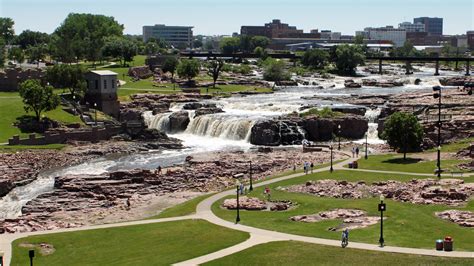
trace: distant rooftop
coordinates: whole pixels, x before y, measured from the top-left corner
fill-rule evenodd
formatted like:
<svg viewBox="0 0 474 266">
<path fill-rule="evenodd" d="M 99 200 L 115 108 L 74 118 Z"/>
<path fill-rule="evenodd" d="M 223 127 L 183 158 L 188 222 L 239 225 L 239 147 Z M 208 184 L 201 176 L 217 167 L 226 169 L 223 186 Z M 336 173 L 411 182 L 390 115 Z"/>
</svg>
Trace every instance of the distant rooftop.
<svg viewBox="0 0 474 266">
<path fill-rule="evenodd" d="M 89 71 L 98 75 L 104 75 L 102 76 L 111 75 L 118 75 L 117 73 L 109 70 L 92 70 L 94 71 Z"/>
</svg>

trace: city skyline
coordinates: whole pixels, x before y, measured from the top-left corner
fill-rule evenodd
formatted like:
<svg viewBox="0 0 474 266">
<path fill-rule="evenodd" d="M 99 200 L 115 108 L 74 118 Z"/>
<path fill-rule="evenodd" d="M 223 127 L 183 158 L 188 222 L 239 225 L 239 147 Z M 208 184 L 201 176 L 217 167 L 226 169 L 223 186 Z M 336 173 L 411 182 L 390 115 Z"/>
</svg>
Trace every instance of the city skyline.
<svg viewBox="0 0 474 266">
<path fill-rule="evenodd" d="M 361 1 L 355 5 L 349 0 L 320 1 L 297 0 L 290 3 L 286 1 L 271 1 L 265 0 L 256 2 L 247 0 L 229 1 L 204 0 L 198 3 L 188 0 L 175 1 L 169 4 L 162 1 L 138 0 L 131 6 L 121 5 L 119 1 L 104 0 L 99 3 L 91 0 L 76 0 L 66 3 L 56 0 L 51 0 L 38 2 L 30 0 L 2 0 L 1 7 L 1 17 L 11 17 L 15 22 L 15 29 L 17 34 L 26 29 L 51 33 L 56 29 L 69 13 L 91 13 L 112 16 L 120 23 L 124 25 L 124 34 L 142 35 L 142 26 L 159 24 L 193 26 L 194 34 L 213 35 L 229 35 L 235 32 L 240 32 L 240 27 L 244 25 L 262 25 L 269 22 L 274 18 L 308 32 L 313 29 L 338 31 L 343 34 L 352 35 L 366 27 L 392 25 L 397 27 L 399 23 L 406 21 L 413 22 L 413 17 L 442 17 L 444 21 L 444 35 L 464 34 L 474 28 L 474 6 L 471 0 L 439 1 L 418 0 L 414 1 L 403 0 L 395 2 L 367 0 Z M 232 9 L 231 15 L 228 9 Z M 37 14 L 48 14 L 47 16 Z"/>
</svg>

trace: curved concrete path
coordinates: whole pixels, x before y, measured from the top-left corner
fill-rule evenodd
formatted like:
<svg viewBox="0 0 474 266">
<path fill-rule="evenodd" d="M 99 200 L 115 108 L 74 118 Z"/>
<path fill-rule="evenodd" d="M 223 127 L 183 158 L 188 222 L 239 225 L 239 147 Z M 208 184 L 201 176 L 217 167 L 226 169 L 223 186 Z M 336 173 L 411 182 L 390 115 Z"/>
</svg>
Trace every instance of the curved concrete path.
<svg viewBox="0 0 474 266">
<path fill-rule="evenodd" d="M 178 263 L 175 265 L 195 265 L 221 258 L 246 249 L 253 246 L 274 241 L 287 241 L 291 240 L 296 241 L 340 247 L 340 241 L 313 237 L 309 237 L 256 228 L 239 224 L 235 224 L 217 217 L 211 210 L 212 205 L 217 201 L 227 196 L 234 195 L 235 190 L 231 189 L 211 196 L 202 201 L 197 205 L 196 214 L 187 216 L 125 222 L 109 224 L 86 226 L 78 228 L 61 229 L 46 231 L 32 232 L 0 235 L 0 250 L 4 250 L 4 261 L 6 265 L 10 265 L 12 249 L 12 242 L 17 239 L 30 236 L 98 229 L 135 225 L 175 221 L 191 219 L 202 219 L 217 225 L 232 229 L 250 233 L 250 238 L 242 243 L 196 258 Z M 474 252 L 462 252 L 458 251 L 448 252 L 441 252 L 430 249 L 423 249 L 409 248 L 386 246 L 382 248 L 377 245 L 362 243 L 350 242 L 348 248 L 352 248 L 368 250 L 432 256 L 474 258 Z M 342 167 L 355 159 L 350 158 L 333 165 L 333 169 L 338 170 L 363 171 L 370 172 L 424 176 L 434 176 L 431 174 L 426 174 L 399 172 L 383 171 L 360 169 L 349 169 Z M 305 175 L 302 173 L 296 173 L 289 175 L 271 179 L 254 184 L 255 188 Z M 314 173 L 328 171 L 328 167 L 313 170 Z"/>
<path fill-rule="evenodd" d="M 232 247 L 196 258 L 175 264 L 176 265 L 196 265 L 211 261 L 243 250 L 259 244 L 275 241 L 287 241 L 291 240 L 324 245 L 335 246 L 340 247 L 341 243 L 339 240 L 335 240 L 303 236 L 256 228 L 230 222 L 217 217 L 211 210 L 212 205 L 217 201 L 227 196 L 234 195 L 235 190 L 229 190 L 214 195 L 204 200 L 198 204 L 196 211 L 196 217 L 206 220 L 217 225 L 232 229 L 250 233 L 251 237 L 246 241 Z M 460 251 L 446 252 L 437 251 L 433 249 L 424 249 L 386 246 L 382 248 L 378 245 L 354 242 L 350 242 L 348 248 L 408 254 L 447 257 L 474 258 L 474 252 L 464 252 Z M 422 176 L 434 176 L 431 174 L 425 174 L 398 172 L 370 170 L 364 169 L 351 169 L 342 167 L 355 159 L 353 157 L 332 166 L 336 170 L 346 170 L 370 172 L 381 173 L 387 173 Z M 294 174 L 261 182 L 253 185 L 255 188 L 305 175 L 304 173 L 296 173 Z M 329 167 L 313 170 L 314 173 L 319 172 L 328 171 Z"/>
</svg>

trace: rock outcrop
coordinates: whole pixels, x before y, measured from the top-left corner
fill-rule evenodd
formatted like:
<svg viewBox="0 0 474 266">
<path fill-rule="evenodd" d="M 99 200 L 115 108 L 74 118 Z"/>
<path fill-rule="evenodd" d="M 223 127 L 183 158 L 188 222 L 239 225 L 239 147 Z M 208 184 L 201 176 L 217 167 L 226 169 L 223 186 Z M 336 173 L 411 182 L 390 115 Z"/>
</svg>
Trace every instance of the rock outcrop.
<svg viewBox="0 0 474 266">
<path fill-rule="evenodd" d="M 170 133 L 175 133 L 185 131 L 190 121 L 189 115 L 187 111 L 179 111 L 172 113 L 169 117 Z"/>
<path fill-rule="evenodd" d="M 270 120 L 268 121 L 259 121 L 255 123 L 251 130 L 250 143 L 254 145 L 277 146 L 281 144 L 281 138 L 280 134 L 279 121 Z"/>
<path fill-rule="evenodd" d="M 213 114 L 217 113 L 221 113 L 225 112 L 220 108 L 214 107 L 200 107 L 202 108 L 198 108 L 195 112 L 195 117 L 197 117 L 203 115 Z"/>
<path fill-rule="evenodd" d="M 469 211 L 453 210 L 445 210 L 447 211 L 437 212 L 436 211 L 435 215 L 442 219 L 450 221 L 464 227 L 474 227 L 474 212 Z"/>
<path fill-rule="evenodd" d="M 263 210 L 267 208 L 267 206 L 265 202 L 257 198 L 253 197 L 242 196 L 240 197 L 239 198 L 239 207 L 240 209 L 251 210 Z M 235 199 L 226 199 L 223 203 L 222 207 L 229 209 L 236 209 L 237 207 L 237 200 Z"/>
<path fill-rule="evenodd" d="M 365 211 L 353 209 L 336 209 L 329 211 L 325 211 L 310 215 L 302 215 L 290 217 L 290 220 L 295 221 L 301 222 L 312 223 L 327 220 L 331 220 L 342 219 L 343 224 L 336 228 L 330 228 L 329 230 L 335 231 L 338 230 L 351 229 L 364 228 L 375 224 L 379 222 L 381 218 L 377 217 L 367 216 L 367 213 Z"/>
</svg>

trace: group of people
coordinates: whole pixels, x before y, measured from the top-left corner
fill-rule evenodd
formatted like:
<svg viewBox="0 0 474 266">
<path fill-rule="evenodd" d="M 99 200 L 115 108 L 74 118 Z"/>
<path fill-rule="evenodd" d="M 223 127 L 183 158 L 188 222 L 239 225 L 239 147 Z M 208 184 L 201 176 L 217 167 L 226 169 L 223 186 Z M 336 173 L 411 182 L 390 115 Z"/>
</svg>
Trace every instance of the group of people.
<svg viewBox="0 0 474 266">
<path fill-rule="evenodd" d="M 304 167 L 304 173 L 307 174 L 311 171 L 312 174 L 313 172 L 314 165 L 311 161 L 311 163 L 307 162 L 304 162 L 303 167 L 304 165 L 303 169 Z"/>
<path fill-rule="evenodd" d="M 359 147 L 355 146 L 357 147 L 353 147 L 352 150 L 352 157 L 355 158 L 353 157 L 358 157 L 359 155 Z"/>
</svg>

